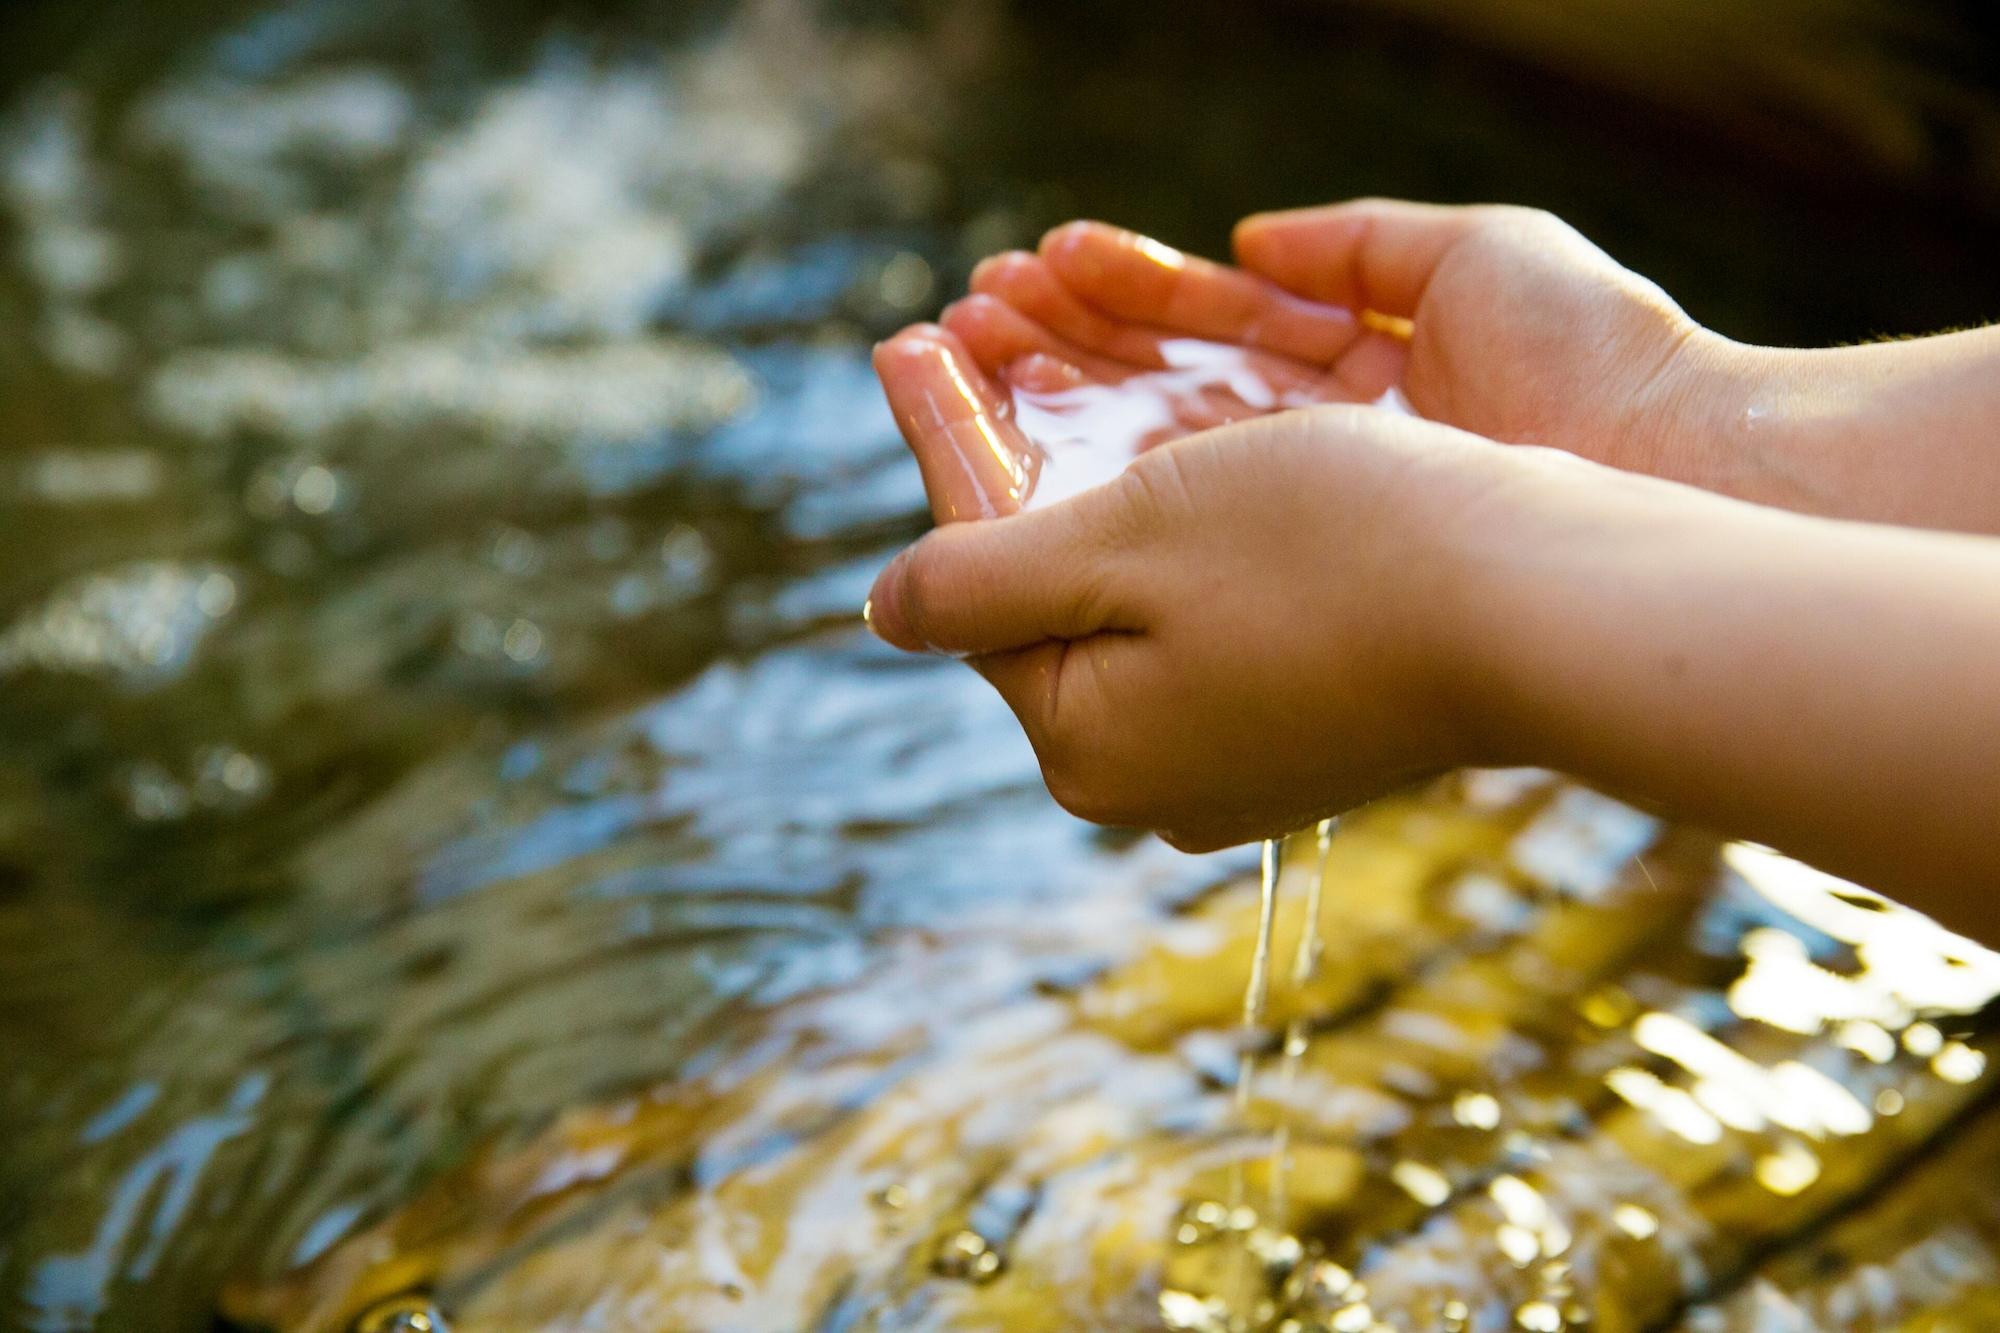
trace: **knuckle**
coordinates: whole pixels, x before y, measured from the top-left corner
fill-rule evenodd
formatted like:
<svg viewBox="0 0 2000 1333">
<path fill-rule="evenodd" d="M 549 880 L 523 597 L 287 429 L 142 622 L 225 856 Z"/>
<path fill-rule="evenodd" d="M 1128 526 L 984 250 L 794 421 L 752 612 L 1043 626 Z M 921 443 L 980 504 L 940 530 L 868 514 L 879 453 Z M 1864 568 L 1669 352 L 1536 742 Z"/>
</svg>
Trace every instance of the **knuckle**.
<svg viewBox="0 0 2000 1333">
<path fill-rule="evenodd" d="M 1125 502 L 1123 506 L 1124 515 L 1131 527 L 1130 536 L 1143 536 L 1178 514 L 1186 513 L 1192 503 L 1186 460 L 1180 451 L 1171 446 L 1149 450 L 1127 467 L 1119 493 Z"/>
<path fill-rule="evenodd" d="M 1111 562 L 1104 559 L 1079 561 L 1069 573 L 1066 594 L 1069 604 L 1067 622 L 1080 633 L 1093 632 L 1117 619 L 1116 613 L 1124 602 L 1121 583 Z"/>
<path fill-rule="evenodd" d="M 1524 247 L 1539 249 L 1564 246 L 1576 233 L 1556 215 L 1543 210 L 1517 205 L 1485 205 L 1470 238 L 1474 251 L 1490 255 L 1517 253 Z"/>
<path fill-rule="evenodd" d="M 1541 209 L 1515 204 L 1488 204 L 1479 206 L 1478 213 L 1480 227 L 1489 229 L 1546 227 L 1551 224 L 1562 225 L 1554 214 Z"/>
</svg>

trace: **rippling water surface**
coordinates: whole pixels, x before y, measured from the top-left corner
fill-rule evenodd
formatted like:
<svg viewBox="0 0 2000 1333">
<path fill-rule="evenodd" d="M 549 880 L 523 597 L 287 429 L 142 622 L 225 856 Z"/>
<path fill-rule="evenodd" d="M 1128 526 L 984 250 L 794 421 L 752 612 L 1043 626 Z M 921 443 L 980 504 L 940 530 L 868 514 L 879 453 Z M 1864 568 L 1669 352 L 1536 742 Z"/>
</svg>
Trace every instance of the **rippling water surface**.
<svg viewBox="0 0 2000 1333">
<path fill-rule="evenodd" d="M 1657 1321 L 1823 1217 L 1970 1104 L 1988 1078 L 1976 1024 L 1976 995 L 1827 990 L 1806 1020 L 1758 1028 L 1722 998 L 1763 957 L 1865 975 L 1836 929 L 1763 896 L 1707 842 L 1532 776 L 1459 783 L 1363 819 L 1335 858 L 1326 993 L 1276 1001 L 1315 1034 L 1283 1117 L 1300 1156 L 1289 1213 L 1250 1225 L 1181 1210 L 1266 1142 L 1234 1132 L 1226 1088 L 1253 896 L 1243 855 L 1192 859 L 1061 815 L 1004 709 L 955 663 L 899 658 L 861 634 L 856 609 L 875 568 L 921 524 L 922 494 L 866 367 L 871 340 L 936 306 L 975 260 L 1077 210 L 1110 213 L 1200 245 L 1244 208 L 1370 187 L 1443 195 L 1552 179 L 1533 106 L 1397 29 L 1302 54 L 1282 28 L 1223 29 L 1246 44 L 1212 80 L 1191 79 L 1218 32 L 1165 36 L 1116 6 L 1053 18 L 994 5 L 752 4 L 550 10 L 306 1 L 103 14 L 0 108 L 0 746 L 0 1325 L 203 1328 L 214 1313 L 299 1328 L 397 1328 L 431 1307 L 465 1328 L 1226 1327 L 1229 1318 L 1371 1321 L 1335 1276 L 1377 1264 L 1382 1318 L 1463 1286 L 1468 1327 L 1500 1327 L 1566 1280 L 1451 1244 L 1517 1226 L 1540 1264 L 1587 1252 Z M 1877 1122 L 1918 1128 L 1817 1154 L 1846 1128 L 1773 1122 L 1769 1090 L 1698 1100 L 1710 1031 L 1766 1068 L 1813 1067 Z M 1670 200 L 1633 244 L 1786 236 L 1799 204 L 1726 190 L 1711 218 Z M 1787 247 L 1754 248 L 1691 292 L 1753 331 L 1787 326 Z M 1995 1273 L 1974 1196 L 1917 1258 L 1937 1304 Z M 1603 143 L 1581 151 L 1577 202 L 1615 220 L 1649 194 L 1658 163 Z M 1744 1197 L 1809 1199 L 1742 1243 L 1728 1163 L 1776 1174 Z M 1810 311 L 1874 319 L 1897 278 L 1882 265 Z M 1326 125 L 1300 133 L 1297 93 L 1340 87 Z M 1657 1120 L 1715 1159 L 1676 1177 Z M 1995 1159 L 1992 1133 L 1964 1137 L 1973 1175 Z M 1245 1289 L 1239 1232 L 1265 1249 Z M 1617 1200 L 1563 1193 L 1618 1179 Z"/>
</svg>

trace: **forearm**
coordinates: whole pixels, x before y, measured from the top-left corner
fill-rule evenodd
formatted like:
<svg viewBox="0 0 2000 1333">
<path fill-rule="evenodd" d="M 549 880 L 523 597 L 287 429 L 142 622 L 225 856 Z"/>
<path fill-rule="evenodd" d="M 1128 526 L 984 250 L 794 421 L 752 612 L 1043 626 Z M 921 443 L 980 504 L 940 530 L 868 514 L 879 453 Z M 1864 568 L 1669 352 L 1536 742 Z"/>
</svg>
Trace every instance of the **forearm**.
<svg viewBox="0 0 2000 1333">
<path fill-rule="evenodd" d="M 1482 761 L 1550 765 L 1726 832 L 1768 843 L 1909 900 L 1990 941 L 2000 935 L 2000 541 L 1832 522 L 1758 509 L 1647 479 L 1538 463 L 1545 475 L 1523 487 L 1528 503 L 1498 506 L 1469 528 L 1459 686 Z"/>
<path fill-rule="evenodd" d="M 1741 498 L 1825 516 L 1973 532 L 2000 533 L 2000 326 L 1956 334 L 1835 349 L 1805 350 L 1749 347 L 1709 338 L 1690 352 L 1708 388 L 1693 405 L 1674 455 L 1690 462 L 1679 479 Z"/>
</svg>

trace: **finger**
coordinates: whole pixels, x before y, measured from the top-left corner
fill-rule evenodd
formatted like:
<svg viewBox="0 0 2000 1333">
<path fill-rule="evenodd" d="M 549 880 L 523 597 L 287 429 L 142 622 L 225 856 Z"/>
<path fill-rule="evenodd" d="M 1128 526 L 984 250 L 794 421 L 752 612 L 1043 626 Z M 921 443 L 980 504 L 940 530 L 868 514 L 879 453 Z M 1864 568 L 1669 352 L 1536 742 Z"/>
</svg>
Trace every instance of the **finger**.
<svg viewBox="0 0 2000 1333">
<path fill-rule="evenodd" d="M 1401 383 L 1409 360 L 1409 340 L 1405 337 L 1371 330 L 1362 337 L 1335 363 L 1331 375 L 1341 392 L 1335 396 L 1363 403 L 1374 403 L 1395 386 Z"/>
<path fill-rule="evenodd" d="M 1053 332 L 1082 347 L 1141 369 L 1159 369 L 1168 365 L 1160 353 L 1160 333 L 1111 318 L 1088 306 L 1063 284 L 1045 260 L 1034 254 L 1017 251 L 991 257 L 974 268 L 970 283 L 972 291 L 998 299 Z"/>
<path fill-rule="evenodd" d="M 1056 277 L 1082 300 L 1104 314 L 1183 335 L 1259 348 L 1323 366 L 1337 358 L 1361 331 L 1352 311 L 1307 300 L 1254 274 L 1187 255 L 1142 236 L 1100 223 L 1076 222 L 1055 229 L 1044 238 L 1038 251 Z"/>
<path fill-rule="evenodd" d="M 1444 206 L 1392 200 L 1368 199 L 1334 205 L 1253 215 L 1240 222 L 1233 233 L 1237 262 L 1288 291 L 1316 301 L 1405 318 L 1413 318 L 1432 275 L 1448 250 L 1489 218 L 1491 211 L 1479 206 Z"/>
<path fill-rule="evenodd" d="M 1034 405 L 1061 418 L 1088 412 L 1091 431 L 1105 444 L 1105 433 L 1144 431 L 1144 439 L 1134 439 L 1133 453 L 1163 441 L 1327 396 L 1322 385 L 1325 373 L 1231 347 L 1173 339 L 1164 351 L 1177 364 L 1173 371 L 1147 372 L 1095 355 L 1072 344 L 993 296 L 977 293 L 949 306 L 941 317 L 948 330 L 957 335 L 984 367 L 996 367 L 1003 383 L 1023 388 L 1012 367 L 1033 366 L 1031 373 L 1038 381 L 1051 379 L 1050 362 L 1073 368 L 1080 380 L 1051 392 L 1029 390 Z M 1160 410 L 1173 428 L 1163 433 L 1152 426 L 1141 399 Z M 1069 391 L 1096 386 L 1118 391 L 1118 403 Z M 1029 428 L 1026 432 L 1043 444 L 1051 442 Z"/>
<path fill-rule="evenodd" d="M 1207 362 L 1217 367 L 1217 379 L 1240 382 L 1247 375 L 1257 389 L 1233 388 L 1239 398 L 1253 406 L 1270 397 L 1272 407 L 1320 399 L 1327 370 L 1323 364 L 1310 364 L 1289 356 L 1222 342 L 1208 347 L 1185 332 L 1170 334 L 1109 318 L 1084 304 L 1058 277 L 1042 257 L 1017 251 L 987 259 L 972 274 L 974 292 L 997 299 L 1031 321 L 1078 346 L 1144 370 L 1193 369 Z M 1350 330 L 1350 345 L 1343 357 L 1352 354 L 1359 341 Z M 1235 411 L 1227 419 L 1240 419 L 1242 412 Z"/>
<path fill-rule="evenodd" d="M 1170 379 L 1095 355 L 1072 344 L 992 296 L 977 293 L 949 306 L 941 317 L 947 328 L 959 336 L 983 366 L 994 366 L 1003 384 L 1024 389 L 1013 367 L 1023 367 L 1026 376 L 1046 383 L 1054 378 L 1051 362 L 1071 369 L 1074 381 L 1049 392 L 1033 388 L 1015 396 L 1017 409 L 1025 401 L 1058 418 L 1085 415 L 1096 444 L 1108 444 L 1119 432 L 1130 433 L 1133 454 L 1169 439 L 1257 415 L 1271 408 L 1252 404 L 1228 384 L 1204 382 L 1196 376 Z M 1153 425 L 1142 400 L 1160 410 L 1170 428 L 1163 431 Z M 1045 447 L 1053 441 L 1029 427 L 1025 432 Z M 1117 393 L 1119 400 L 1074 391 L 1078 389 Z"/>
<path fill-rule="evenodd" d="M 1119 487 L 1102 487 L 1045 508 L 985 522 L 940 527 L 898 555 L 877 578 L 869 599 L 871 628 L 886 641 L 899 648 L 976 655 L 1003 653 L 1047 641 L 1078 639 L 1109 630 L 1137 630 L 1137 609 L 1126 588 L 1128 563 L 1114 535 L 1131 527 Z"/>
<path fill-rule="evenodd" d="M 1104 357 L 1074 343 L 990 294 L 975 293 L 947 306 L 939 318 L 944 327 L 958 337 L 988 375 L 999 376 L 1010 366 L 1029 357 L 1045 357 L 1075 367 L 1085 379 L 1104 384 L 1118 384 L 1136 372 L 1133 365 Z"/>
<path fill-rule="evenodd" d="M 917 460 L 936 521 L 943 523 L 1015 513 L 1032 487 L 1041 465 L 1042 451 L 1012 422 L 1010 405 L 1001 390 L 990 381 L 956 337 L 935 325 L 916 325 L 875 348 L 874 363 L 899 428 Z"/>
</svg>

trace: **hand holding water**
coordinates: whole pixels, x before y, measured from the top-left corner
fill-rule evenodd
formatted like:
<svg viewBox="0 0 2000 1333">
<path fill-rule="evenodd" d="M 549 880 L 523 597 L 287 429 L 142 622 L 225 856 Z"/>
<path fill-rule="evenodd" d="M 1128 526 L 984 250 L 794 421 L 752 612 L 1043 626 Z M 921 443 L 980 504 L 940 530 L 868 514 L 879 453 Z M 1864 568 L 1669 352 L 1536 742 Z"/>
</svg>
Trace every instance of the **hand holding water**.
<svg viewBox="0 0 2000 1333">
<path fill-rule="evenodd" d="M 1051 232 L 1038 255 L 1014 252 L 989 259 L 974 273 L 972 294 L 946 309 L 939 324 L 913 325 L 877 349 L 876 364 L 906 437 L 932 443 L 917 450 L 939 521 L 1000 515 L 1054 502 L 1111 479 L 1139 453 L 1185 435 L 1283 410 L 1327 403 L 1375 402 L 1394 388 L 1404 357 L 1401 339 L 1373 330 L 1350 309 L 1303 300 L 1251 275 L 1173 252 L 1149 240 L 1099 224 L 1077 223 Z M 1179 322 L 1150 324 L 1092 308 L 1069 285 L 1103 272 L 1109 263 L 1139 283 L 1149 276 L 1183 280 L 1192 299 L 1183 306 L 1161 291 L 1155 301 Z"/>
<path fill-rule="evenodd" d="M 1118 229 L 1079 223 L 1050 233 L 1040 256 L 1074 302 L 1101 313 L 1121 331 L 1096 338 L 1201 337 L 1321 364 L 1336 346 L 1330 393 L 1368 399 L 1393 380 L 1416 413 L 1502 443 L 1551 445 L 1589 459 L 1752 501 L 1827 516 L 2000 534 L 2000 398 L 1993 369 L 2000 363 L 2000 328 L 1832 349 L 1770 348 L 1736 342 L 1694 323 L 1656 284 L 1628 270 L 1550 213 L 1510 206 L 1442 206 L 1391 200 L 1363 200 L 1248 217 L 1234 231 L 1239 271 L 1200 261 Z M 1011 276 L 1018 259 L 991 260 L 973 282 L 1054 328 L 1069 329 L 1057 302 Z M 1355 309 L 1364 336 L 1343 347 L 1295 310 Z"/>
<path fill-rule="evenodd" d="M 1089 820 L 1157 829 L 1182 848 L 1208 849 L 1302 826 L 1410 779 L 1469 758 L 1439 665 L 1451 660 L 1442 570 L 1457 511 L 1477 506 L 1481 490 L 1501 484 L 1514 461 L 1459 431 L 1351 405 L 1263 416 L 1148 451 L 1112 480 L 1060 502 L 987 522 L 946 524 L 896 559 L 877 582 L 870 605 L 873 628 L 893 645 L 965 654 L 1011 704 L 1035 746 L 1052 793 Z"/>
<path fill-rule="evenodd" d="M 945 526 L 898 557 L 875 585 L 873 624 L 890 643 L 966 654 L 1020 715 L 1056 797 L 1086 818 L 1156 829 L 1184 847 L 1214 847 L 1296 827 L 1428 772 L 1478 762 L 1549 765 L 1911 896 L 1966 928 L 2000 934 L 2000 844 L 1984 836 L 2000 804 L 2000 542 L 1843 521 L 1855 517 L 2000 532 L 2000 330 L 1810 354 L 1743 347 L 1696 328 L 1660 293 L 1548 217 L 1521 211 L 1367 203 L 1250 219 L 1237 232 L 1242 271 L 1206 263 L 1097 223 L 1058 228 L 1035 255 L 1002 255 L 977 270 L 972 297 L 880 348 L 876 363 Z M 1390 395 L 1433 421 L 1359 405 Z M 1639 473 L 1689 479 L 1744 503 Z"/>
</svg>

